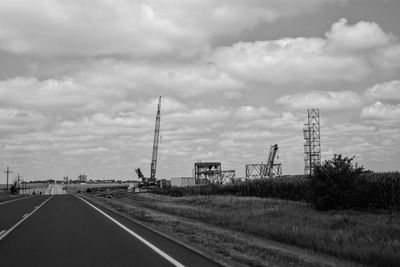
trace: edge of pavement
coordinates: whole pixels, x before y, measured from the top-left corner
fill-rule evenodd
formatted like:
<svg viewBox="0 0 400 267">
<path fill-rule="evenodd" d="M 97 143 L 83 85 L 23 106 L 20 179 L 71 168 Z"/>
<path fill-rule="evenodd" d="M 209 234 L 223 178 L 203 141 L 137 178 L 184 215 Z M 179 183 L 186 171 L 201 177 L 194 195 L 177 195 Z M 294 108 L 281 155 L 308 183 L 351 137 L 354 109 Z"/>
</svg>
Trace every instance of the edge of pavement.
<svg viewBox="0 0 400 267">
<path fill-rule="evenodd" d="M 96 205 L 110 212 L 120 216 L 154 233 L 159 235 L 180 245 L 186 248 L 187 249 L 192 251 L 224 267 L 228 267 L 232 266 L 228 264 L 220 259 L 215 258 L 210 256 L 202 251 L 191 246 L 177 239 L 159 231 L 152 228 L 151 228 L 138 220 L 131 217 L 110 207 L 107 206 L 103 203 L 98 200 L 97 200 L 95 196 L 90 196 L 82 194 L 79 195 L 79 196 L 95 205 Z"/>
</svg>

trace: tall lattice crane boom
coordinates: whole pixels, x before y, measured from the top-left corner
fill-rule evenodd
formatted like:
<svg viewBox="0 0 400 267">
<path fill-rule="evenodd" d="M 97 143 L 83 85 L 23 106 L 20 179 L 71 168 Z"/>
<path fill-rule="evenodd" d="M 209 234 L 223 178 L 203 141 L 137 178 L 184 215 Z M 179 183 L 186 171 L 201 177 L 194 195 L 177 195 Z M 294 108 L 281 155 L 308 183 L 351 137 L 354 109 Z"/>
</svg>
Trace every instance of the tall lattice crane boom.
<svg viewBox="0 0 400 267">
<path fill-rule="evenodd" d="M 278 149 L 278 145 L 276 144 L 272 146 L 271 146 L 270 150 L 267 164 L 266 169 L 266 174 L 264 174 L 268 177 L 270 177 L 274 166 L 275 157 Z"/>
<path fill-rule="evenodd" d="M 155 128 L 153 146 L 152 156 L 151 167 L 151 172 L 150 179 L 155 179 L 156 171 L 157 160 L 158 148 L 159 139 L 160 125 L 160 116 L 161 100 L 161 96 L 159 97 L 157 113 L 156 118 Z"/>
</svg>

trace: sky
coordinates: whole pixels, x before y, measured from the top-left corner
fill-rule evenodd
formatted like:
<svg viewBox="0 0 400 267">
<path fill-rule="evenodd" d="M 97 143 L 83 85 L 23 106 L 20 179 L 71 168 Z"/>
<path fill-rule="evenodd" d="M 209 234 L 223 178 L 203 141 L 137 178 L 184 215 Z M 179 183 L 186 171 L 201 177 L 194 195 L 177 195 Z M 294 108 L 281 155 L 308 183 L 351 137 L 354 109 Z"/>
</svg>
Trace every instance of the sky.
<svg viewBox="0 0 400 267">
<path fill-rule="evenodd" d="M 355 161 L 374 171 L 399 171 L 400 149 L 400 0 L 188 0 L 182 1 L 138 0 L 69 0 L 1 0 L 0 5 L 0 167 L 5 170 L 7 166 L 27 180 L 60 179 L 65 176 L 75 179 L 81 173 L 87 174 L 89 179 L 137 179 L 134 169 L 140 167 L 145 176 L 149 176 L 158 97 L 162 95 L 160 142 L 157 167 L 157 178 L 191 176 L 195 161 L 220 161 L 223 169 L 236 169 L 236 177 L 244 177 L 245 164 L 266 162 L 270 145 L 279 145 L 277 162 L 282 163 L 283 174 L 302 174 L 304 170 L 303 126 L 307 117 L 307 108 L 320 109 L 322 160 L 330 159 L 336 153 L 355 157 Z"/>
</svg>

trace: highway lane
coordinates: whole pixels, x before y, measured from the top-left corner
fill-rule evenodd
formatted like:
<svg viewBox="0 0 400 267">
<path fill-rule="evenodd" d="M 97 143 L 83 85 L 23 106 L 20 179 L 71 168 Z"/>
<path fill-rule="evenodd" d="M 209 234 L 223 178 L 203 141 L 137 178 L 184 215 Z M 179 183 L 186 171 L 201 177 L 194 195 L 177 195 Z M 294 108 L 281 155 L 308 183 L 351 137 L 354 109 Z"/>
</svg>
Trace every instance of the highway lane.
<svg viewBox="0 0 400 267">
<path fill-rule="evenodd" d="M 72 195 L 56 195 L 0 242 L 0 257 L 2 266 L 174 266 L 172 263 L 153 250 L 89 205 Z M 166 253 L 170 257 L 186 266 L 220 266 L 192 251 L 172 241 L 145 229 L 141 229 L 128 220 L 124 221 L 114 214 L 113 217 Z"/>
<path fill-rule="evenodd" d="M 50 196 L 33 196 L 29 197 L 17 199 L 10 202 L 0 203 L 0 234 L 4 230 L 8 230 L 19 221 L 21 220 L 23 216 L 33 211 L 35 207 L 39 205 Z"/>
</svg>

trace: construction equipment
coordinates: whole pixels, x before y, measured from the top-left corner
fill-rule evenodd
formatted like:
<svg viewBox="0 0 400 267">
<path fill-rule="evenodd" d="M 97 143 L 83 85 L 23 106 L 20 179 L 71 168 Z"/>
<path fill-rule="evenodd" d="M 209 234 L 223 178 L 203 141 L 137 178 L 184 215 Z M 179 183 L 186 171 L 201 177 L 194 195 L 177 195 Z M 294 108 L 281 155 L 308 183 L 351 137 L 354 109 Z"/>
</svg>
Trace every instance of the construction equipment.
<svg viewBox="0 0 400 267">
<path fill-rule="evenodd" d="M 276 144 L 270 147 L 270 149 L 267 164 L 264 175 L 266 177 L 270 177 L 271 175 L 271 173 L 274 167 L 274 162 L 276 154 L 278 149 L 278 145 Z"/>
<path fill-rule="evenodd" d="M 150 179 L 155 181 L 156 177 L 156 167 L 157 163 L 158 145 L 159 141 L 160 123 L 160 117 L 161 99 L 161 95 L 159 98 L 155 126 L 154 138 L 153 145 L 152 157 L 151 166 Z"/>
<path fill-rule="evenodd" d="M 220 183 L 221 179 L 221 163 L 219 162 L 198 162 L 194 164 L 196 183 L 197 184 L 212 183 L 216 183 L 216 184 Z"/>
<path fill-rule="evenodd" d="M 247 164 L 245 165 L 245 169 L 246 179 L 255 179 L 270 178 L 283 175 L 282 174 L 282 164 L 278 163 L 279 164 L 275 163 L 275 159 L 277 155 L 278 150 L 278 146 L 277 144 L 270 146 L 270 149 L 267 163 L 255 164 Z"/>
<path fill-rule="evenodd" d="M 145 178 L 140 169 L 140 168 L 136 169 L 135 168 L 135 172 L 137 173 L 139 179 L 145 180 L 143 179 Z"/>
<path fill-rule="evenodd" d="M 141 186 L 151 186 L 156 185 L 156 167 L 157 163 L 158 145 L 159 141 L 160 123 L 160 117 L 161 101 L 161 97 L 160 95 L 158 103 L 158 107 L 156 117 L 155 128 L 153 145 L 152 158 L 150 172 L 150 178 L 146 178 L 143 174 L 140 168 L 134 170 L 138 174 L 138 178 L 142 180 Z"/>
</svg>

